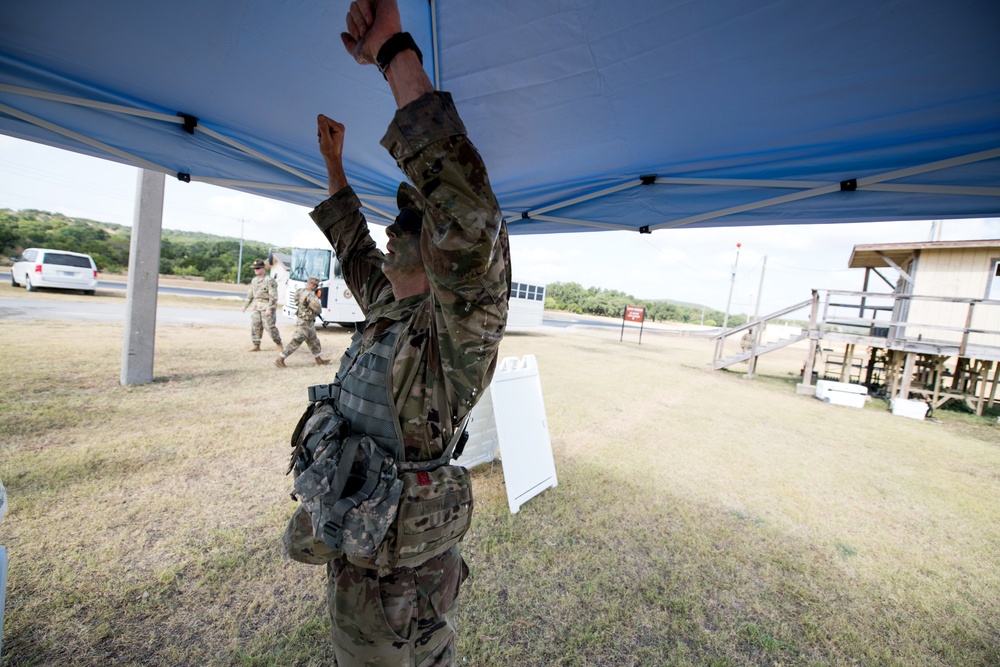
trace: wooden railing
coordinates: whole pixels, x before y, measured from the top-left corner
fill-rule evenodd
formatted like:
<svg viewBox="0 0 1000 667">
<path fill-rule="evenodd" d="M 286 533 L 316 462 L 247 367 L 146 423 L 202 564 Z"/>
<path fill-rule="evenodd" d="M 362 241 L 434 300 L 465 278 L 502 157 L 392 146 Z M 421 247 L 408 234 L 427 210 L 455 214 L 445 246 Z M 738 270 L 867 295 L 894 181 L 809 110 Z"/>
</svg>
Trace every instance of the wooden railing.
<svg viewBox="0 0 1000 667">
<path fill-rule="evenodd" d="M 843 333 L 855 333 L 861 336 L 885 339 L 887 347 L 891 348 L 916 340 L 904 334 L 907 329 L 929 330 L 933 332 L 956 332 L 961 334 L 958 344 L 958 356 L 966 356 L 971 336 L 975 335 L 1000 337 L 1000 329 L 977 328 L 972 326 L 977 308 L 982 312 L 991 312 L 1000 313 L 1000 300 L 915 295 L 907 294 L 828 290 L 821 317 L 815 324 L 811 322 L 810 329 L 817 329 L 820 339 L 835 327 L 848 328 Z M 909 305 L 915 302 L 928 302 L 966 305 L 963 326 L 930 322 L 920 322 L 909 319 Z M 858 309 L 858 317 L 852 317 L 830 311 L 839 308 Z M 1000 347 L 1000 342 L 981 339 L 986 347 Z M 858 298 L 858 303 L 841 303 L 841 297 Z M 879 319 L 880 313 L 889 313 L 889 319 Z M 814 292 L 815 299 L 818 293 Z"/>
<path fill-rule="evenodd" d="M 815 341 L 826 338 L 888 349 L 933 353 L 937 350 L 945 350 L 953 356 L 966 357 L 974 336 L 976 344 L 973 351 L 1000 360 L 1000 328 L 973 327 L 977 312 L 996 313 L 1000 323 L 1000 300 L 931 296 L 877 292 L 837 290 L 813 290 L 810 299 L 748 322 L 740 326 L 724 330 L 713 336 L 715 344 L 712 366 L 718 369 L 739 361 L 749 361 L 748 375 L 753 376 L 756 357 L 770 350 L 760 342 L 765 326 L 769 322 L 809 307 L 808 337 Z M 965 305 L 963 326 L 909 320 L 910 305 L 916 302 L 930 302 Z M 751 347 L 730 358 L 723 358 L 726 340 L 752 330 L 753 338 Z M 803 384 L 810 385 L 817 346 L 813 343 L 808 352 L 803 374 Z M 934 332 L 960 333 L 958 337 L 934 338 Z M 907 336 L 907 330 L 922 332 L 915 336 Z"/>
</svg>

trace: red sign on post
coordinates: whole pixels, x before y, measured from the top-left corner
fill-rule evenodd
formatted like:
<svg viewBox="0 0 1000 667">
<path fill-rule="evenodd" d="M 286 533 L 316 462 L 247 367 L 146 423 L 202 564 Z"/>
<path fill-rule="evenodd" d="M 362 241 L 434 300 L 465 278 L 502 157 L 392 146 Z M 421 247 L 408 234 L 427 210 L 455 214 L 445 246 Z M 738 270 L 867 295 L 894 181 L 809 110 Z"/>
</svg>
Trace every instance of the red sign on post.
<svg viewBox="0 0 1000 667">
<path fill-rule="evenodd" d="M 640 323 L 639 344 L 641 344 L 642 329 L 644 320 L 645 308 L 641 306 L 631 306 L 627 305 L 623 313 L 622 332 L 620 336 L 620 343 L 623 339 L 625 326 L 625 322 L 628 321 L 636 322 Z"/>
<path fill-rule="evenodd" d="M 642 323 L 644 319 L 645 308 L 640 306 L 626 306 L 625 313 L 625 319 L 629 321 L 638 322 Z"/>
</svg>

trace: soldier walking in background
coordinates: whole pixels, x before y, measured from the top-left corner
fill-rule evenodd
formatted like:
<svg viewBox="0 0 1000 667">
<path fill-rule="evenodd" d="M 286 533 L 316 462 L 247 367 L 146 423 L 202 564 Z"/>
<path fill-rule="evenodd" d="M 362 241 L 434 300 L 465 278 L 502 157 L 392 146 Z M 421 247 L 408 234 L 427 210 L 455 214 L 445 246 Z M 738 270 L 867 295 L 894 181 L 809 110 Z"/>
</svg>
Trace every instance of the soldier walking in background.
<svg viewBox="0 0 1000 667">
<path fill-rule="evenodd" d="M 297 290 L 295 296 L 297 324 L 296 329 L 291 341 L 282 351 L 279 357 L 275 361 L 275 365 L 281 368 L 286 368 L 284 360 L 298 349 L 302 343 L 306 342 L 315 359 L 316 365 L 323 365 L 330 364 L 329 360 L 321 358 L 322 350 L 316 333 L 315 319 L 320 312 L 322 307 L 320 300 L 316 294 L 319 282 L 316 277 L 310 276 L 307 281 L 306 286 Z"/>
<path fill-rule="evenodd" d="M 276 310 L 278 299 L 278 294 L 276 281 L 266 274 L 265 262 L 261 259 L 256 259 L 252 265 L 255 275 L 250 284 L 249 290 L 241 312 L 246 312 L 247 308 L 253 305 L 251 320 L 251 337 L 253 346 L 249 351 L 254 352 L 260 351 L 260 346 L 263 328 L 267 329 L 269 335 L 279 351 L 283 348 L 279 331 L 276 326 Z"/>
</svg>

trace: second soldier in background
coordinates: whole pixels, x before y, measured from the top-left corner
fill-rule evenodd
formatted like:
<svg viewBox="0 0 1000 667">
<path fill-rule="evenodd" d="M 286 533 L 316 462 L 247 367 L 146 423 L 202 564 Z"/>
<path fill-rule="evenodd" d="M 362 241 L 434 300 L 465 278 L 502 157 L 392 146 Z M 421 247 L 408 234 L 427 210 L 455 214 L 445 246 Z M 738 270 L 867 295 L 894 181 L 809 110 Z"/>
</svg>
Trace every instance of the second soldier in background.
<svg viewBox="0 0 1000 667">
<path fill-rule="evenodd" d="M 275 359 L 275 365 L 282 368 L 286 368 L 285 359 L 297 350 L 300 345 L 305 342 L 313 354 L 317 365 L 327 365 L 329 361 L 321 357 L 322 351 L 315 329 L 315 319 L 321 311 L 322 306 L 319 298 L 316 293 L 319 283 L 316 277 L 310 276 L 307 281 L 306 286 L 297 290 L 295 296 L 297 324 L 295 332 L 290 343 L 281 351 L 280 356 Z"/>
</svg>

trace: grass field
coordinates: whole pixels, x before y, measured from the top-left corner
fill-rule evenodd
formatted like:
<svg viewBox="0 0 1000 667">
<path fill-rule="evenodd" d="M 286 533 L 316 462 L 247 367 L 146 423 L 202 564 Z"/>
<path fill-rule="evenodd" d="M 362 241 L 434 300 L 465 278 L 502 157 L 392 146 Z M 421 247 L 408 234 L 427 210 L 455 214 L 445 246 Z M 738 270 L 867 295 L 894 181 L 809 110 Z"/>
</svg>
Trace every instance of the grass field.
<svg viewBox="0 0 1000 667">
<path fill-rule="evenodd" d="M 509 335 L 502 356 L 537 356 L 560 484 L 509 515 L 500 463 L 475 469 L 476 517 L 462 549 L 473 571 L 459 598 L 460 661 L 476 666 L 593 665 L 803 665 L 994 666 L 1000 664 L 1000 428 L 991 418 L 938 410 L 938 423 L 894 417 L 879 400 L 860 410 L 831 406 L 793 393 L 802 350 L 788 349 L 762 358 L 757 379 L 707 370 L 710 342 L 646 331 L 642 345 L 619 343 L 617 330 Z M 11 502 L 0 535 L 11 559 L 2 665 L 331 665 L 322 569 L 282 560 L 279 537 L 294 507 L 285 470 L 290 432 L 306 401 L 305 386 L 328 380 L 332 371 L 312 365 L 307 351 L 291 356 L 287 371 L 274 368 L 271 353 L 248 354 L 248 331 L 235 327 L 161 326 L 157 332 L 155 383 L 120 387 L 121 324 L 0 321 L 0 472 Z M 319 331 L 328 357 L 347 345 L 346 331 Z"/>
</svg>

